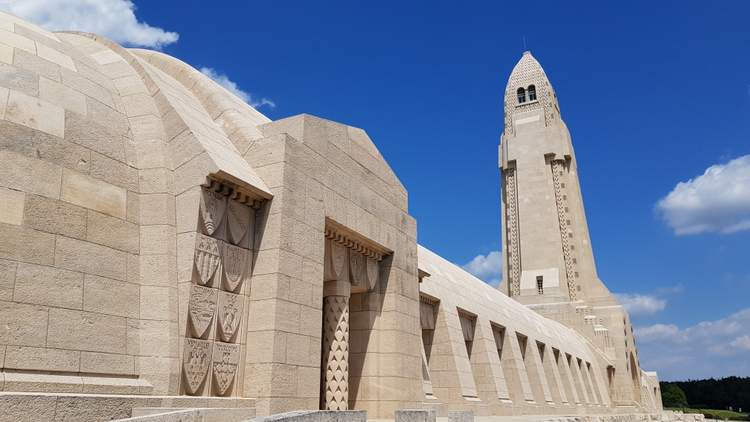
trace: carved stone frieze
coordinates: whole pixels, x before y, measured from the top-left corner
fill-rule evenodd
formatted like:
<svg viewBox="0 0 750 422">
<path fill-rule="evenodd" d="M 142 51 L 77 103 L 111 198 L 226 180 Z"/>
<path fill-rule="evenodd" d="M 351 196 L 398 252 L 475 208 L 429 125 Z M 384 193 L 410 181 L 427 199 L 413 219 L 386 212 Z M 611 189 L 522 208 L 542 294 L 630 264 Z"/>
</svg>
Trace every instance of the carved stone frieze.
<svg viewBox="0 0 750 422">
<path fill-rule="evenodd" d="M 223 289 L 232 292 L 239 292 L 245 280 L 250 276 L 251 256 L 252 252 L 250 250 L 238 247 L 225 242 L 221 242 L 220 247 L 220 252 L 223 269 L 223 276 L 222 285 Z"/>
<path fill-rule="evenodd" d="M 212 348 L 212 341 L 185 338 L 184 352 L 183 353 L 183 372 L 185 384 L 184 386 L 185 393 L 189 395 L 198 395 L 207 375 L 211 362 Z"/>
<path fill-rule="evenodd" d="M 236 342 L 235 337 L 238 331 L 241 322 L 243 309 L 243 296 L 236 294 L 225 292 L 219 292 L 218 315 L 217 322 L 219 337 L 223 342 Z"/>
<path fill-rule="evenodd" d="M 220 272 L 221 259 L 220 252 L 220 241 L 211 237 L 198 233 L 196 240 L 196 248 L 194 260 L 196 269 L 199 276 L 197 282 L 201 285 L 213 287 Z"/>
<path fill-rule="evenodd" d="M 216 394 L 223 397 L 229 393 L 235 379 L 240 359 L 240 345 L 217 342 L 214 345 L 212 360 L 213 385 Z"/>
<path fill-rule="evenodd" d="M 384 255 L 390 253 L 381 247 L 373 246 L 374 242 L 361 240 L 352 235 L 349 235 L 340 231 L 333 227 L 326 227 L 325 232 L 325 237 L 332 240 L 334 244 L 338 244 L 343 246 L 346 248 L 362 254 L 367 257 L 374 259 L 378 261 L 382 260 Z"/>
<path fill-rule="evenodd" d="M 191 336 L 195 338 L 205 338 L 213 320 L 217 305 L 217 290 L 196 285 L 191 285 L 188 309 L 188 315 L 190 331 Z"/>
</svg>

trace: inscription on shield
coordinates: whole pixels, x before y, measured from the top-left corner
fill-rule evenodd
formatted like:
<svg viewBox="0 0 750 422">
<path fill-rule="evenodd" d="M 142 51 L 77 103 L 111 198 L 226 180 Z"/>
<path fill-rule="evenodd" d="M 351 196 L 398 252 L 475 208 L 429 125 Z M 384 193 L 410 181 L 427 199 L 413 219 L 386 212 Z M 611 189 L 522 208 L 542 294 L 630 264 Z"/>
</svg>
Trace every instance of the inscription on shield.
<svg viewBox="0 0 750 422">
<path fill-rule="evenodd" d="M 240 353 L 240 345 L 221 343 L 214 343 L 213 360 L 213 370 L 214 388 L 217 395 L 224 396 L 229 392 L 235 377 L 239 363 Z"/>
<path fill-rule="evenodd" d="M 194 338 L 204 338 L 208 332 L 208 330 L 213 320 L 217 305 L 217 290 L 195 285 L 191 286 L 188 311 L 191 333 Z"/>
<path fill-rule="evenodd" d="M 251 251 L 226 243 L 221 243 L 221 255 L 224 275 L 223 280 L 223 288 L 228 291 L 235 292 L 239 291 L 243 282 L 249 275 L 251 262 L 250 257 Z"/>
<path fill-rule="evenodd" d="M 199 275 L 198 284 L 213 287 L 215 280 L 219 277 L 215 274 L 220 274 L 219 267 L 221 263 L 220 252 L 220 241 L 205 235 L 198 233 L 196 240 L 196 250 L 194 260 L 196 269 Z"/>
<path fill-rule="evenodd" d="M 196 395 L 206 379 L 211 360 L 212 349 L 211 346 L 211 341 L 192 339 L 186 338 L 183 354 L 183 370 L 185 382 L 185 392 L 189 395 Z"/>
<path fill-rule="evenodd" d="M 219 192 L 216 192 L 210 189 L 203 189 L 202 191 L 200 205 L 200 213 L 203 226 L 203 232 L 209 235 L 213 235 L 221 224 L 225 214 L 227 203 L 227 198 Z"/>
<path fill-rule="evenodd" d="M 243 240 L 247 236 L 251 222 L 251 208 L 246 205 L 230 199 L 227 206 L 227 217 L 229 238 L 232 243 L 239 246 Z"/>
<path fill-rule="evenodd" d="M 225 292 L 219 292 L 218 320 L 218 330 L 220 339 L 225 342 L 233 342 L 235 335 L 238 331 L 242 315 L 243 305 L 243 296 Z"/>
</svg>

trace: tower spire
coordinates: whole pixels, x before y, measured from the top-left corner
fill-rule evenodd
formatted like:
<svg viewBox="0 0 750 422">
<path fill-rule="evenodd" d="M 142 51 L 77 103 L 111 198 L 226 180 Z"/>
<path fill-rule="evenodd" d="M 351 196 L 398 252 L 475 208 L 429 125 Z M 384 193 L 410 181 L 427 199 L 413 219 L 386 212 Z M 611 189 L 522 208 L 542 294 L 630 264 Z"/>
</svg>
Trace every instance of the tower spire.
<svg viewBox="0 0 750 422">
<path fill-rule="evenodd" d="M 530 52 L 525 51 L 513 70 L 507 82 L 504 100 L 504 129 L 501 140 L 499 164 L 502 173 L 504 281 L 501 288 L 522 302 L 533 303 L 540 301 L 575 301 L 589 294 L 609 293 L 597 277 L 579 185 L 575 156 L 569 132 L 561 117 L 555 92 L 543 68 Z"/>
</svg>

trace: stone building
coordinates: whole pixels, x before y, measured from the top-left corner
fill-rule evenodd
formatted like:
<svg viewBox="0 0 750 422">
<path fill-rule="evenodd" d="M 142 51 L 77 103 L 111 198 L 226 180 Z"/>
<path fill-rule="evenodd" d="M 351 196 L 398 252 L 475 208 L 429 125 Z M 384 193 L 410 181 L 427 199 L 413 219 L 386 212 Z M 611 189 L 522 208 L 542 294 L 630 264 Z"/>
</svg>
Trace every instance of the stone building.
<svg viewBox="0 0 750 422">
<path fill-rule="evenodd" d="M 364 409 L 371 418 L 388 418 L 401 408 L 467 409 L 478 415 L 653 413 L 661 410 L 656 375 L 641 371 L 627 315 L 596 277 L 575 170 L 575 157 L 550 84 L 536 61 L 524 54 L 508 85 L 502 167 L 508 285 L 500 292 L 417 244 L 416 221 L 408 213 L 408 193 L 364 130 L 308 115 L 272 121 L 188 65 L 161 52 L 125 48 L 97 35 L 72 32 L 51 33 L 10 15 L 0 14 L 0 392 L 0 421 L 102 420 L 128 416 L 145 408 L 238 408 L 264 415 L 299 409 Z"/>
</svg>

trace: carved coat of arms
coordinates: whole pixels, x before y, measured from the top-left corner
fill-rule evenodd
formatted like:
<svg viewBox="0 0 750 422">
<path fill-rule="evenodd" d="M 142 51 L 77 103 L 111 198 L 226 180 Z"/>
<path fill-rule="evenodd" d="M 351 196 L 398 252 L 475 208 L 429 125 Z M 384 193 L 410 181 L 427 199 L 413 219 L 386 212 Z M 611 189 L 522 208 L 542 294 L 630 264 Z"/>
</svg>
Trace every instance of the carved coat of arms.
<svg viewBox="0 0 750 422">
<path fill-rule="evenodd" d="M 213 286 L 216 278 L 216 274 L 220 274 L 219 267 L 221 263 L 220 254 L 220 241 L 211 237 L 198 233 L 196 240 L 196 248 L 194 260 L 196 269 L 199 275 L 198 284 L 202 285 Z"/>
<path fill-rule="evenodd" d="M 183 368 L 185 383 L 185 390 L 188 395 L 196 395 L 200 388 L 206 378 L 211 360 L 211 356 L 212 350 L 211 346 L 212 342 L 207 340 L 185 339 L 185 344 L 183 354 Z"/>
<path fill-rule="evenodd" d="M 188 310 L 189 319 L 192 337 L 203 338 L 206 334 L 210 326 L 214 316 L 217 305 L 217 290 L 195 285 L 191 286 Z"/>
<path fill-rule="evenodd" d="M 243 296 L 225 292 L 221 292 L 219 295 L 218 324 L 218 331 L 220 339 L 225 342 L 231 342 L 237 332 L 241 322 L 243 307 Z"/>
<path fill-rule="evenodd" d="M 201 193 L 200 210 L 200 215 L 204 233 L 210 235 L 214 234 L 221 224 L 225 214 L 227 203 L 227 198 L 219 192 L 216 192 L 210 189 L 203 189 Z"/>
<path fill-rule="evenodd" d="M 366 260 L 363 254 L 353 251 L 349 251 L 349 258 L 350 280 L 353 285 L 362 286 L 366 286 Z"/>
<path fill-rule="evenodd" d="M 341 280 L 348 280 L 347 273 L 348 249 L 344 246 L 335 241 L 331 241 L 330 244 L 331 275 L 336 279 Z"/>
<path fill-rule="evenodd" d="M 371 258 L 366 258 L 366 266 L 367 286 L 368 292 L 374 289 L 376 285 L 378 280 L 380 267 L 379 262 Z"/>
<path fill-rule="evenodd" d="M 221 343 L 215 343 L 213 355 L 213 375 L 215 392 L 220 396 L 226 395 L 229 391 L 233 383 L 239 363 L 240 355 L 240 345 Z"/>
<path fill-rule="evenodd" d="M 251 213 L 252 209 L 246 205 L 233 200 L 229 200 L 227 208 L 227 220 L 229 241 L 236 245 L 240 245 L 248 234 L 251 223 Z"/>
<path fill-rule="evenodd" d="M 250 259 L 251 251 L 226 243 L 221 243 L 221 255 L 224 273 L 223 282 L 223 286 L 225 290 L 233 292 L 238 292 L 245 278 L 249 276 L 251 261 Z"/>
</svg>

